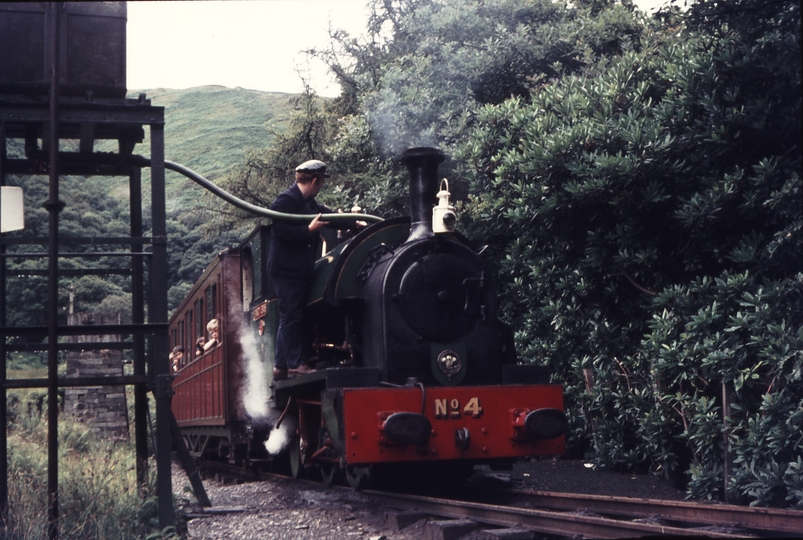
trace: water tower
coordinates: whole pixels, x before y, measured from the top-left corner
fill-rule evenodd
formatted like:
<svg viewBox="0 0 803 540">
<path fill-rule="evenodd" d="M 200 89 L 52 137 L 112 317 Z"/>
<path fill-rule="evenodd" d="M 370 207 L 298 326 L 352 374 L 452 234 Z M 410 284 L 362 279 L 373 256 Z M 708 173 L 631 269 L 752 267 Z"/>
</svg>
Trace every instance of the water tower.
<svg viewBox="0 0 803 540">
<path fill-rule="evenodd" d="M 8 180 L 39 175 L 48 179 L 48 200 L 32 202 L 48 211 L 48 235 L 39 237 L 9 227 L 0 238 L 0 419 L 6 422 L 6 390 L 20 388 L 48 388 L 48 486 L 51 537 L 58 535 L 57 391 L 67 387 L 93 387 L 110 384 L 132 386 L 135 392 L 135 441 L 138 479 L 143 483 L 147 477 L 147 391 L 154 391 L 157 404 L 157 475 L 160 527 L 173 523 L 170 459 L 170 386 L 168 376 L 167 299 L 167 254 L 164 157 L 164 108 L 153 106 L 144 94 L 132 99 L 126 98 L 126 4 L 122 2 L 0 2 L 0 183 L 3 198 L 12 197 Z M 130 200 L 130 235 L 110 237 L 69 236 L 59 233 L 59 216 L 65 205 L 59 198 L 59 187 L 67 175 L 125 177 L 128 181 Z M 84 324 L 69 326 L 59 316 L 59 279 L 67 275 L 122 275 L 129 279 L 132 295 L 130 324 Z M 133 368 L 129 375 L 60 377 L 56 373 L 61 352 L 77 349 L 132 350 Z M 10 306 L 6 305 L 6 292 L 14 279 L 46 279 L 48 297 L 42 299 L 42 311 L 48 315 L 46 326 L 7 327 Z M 15 351 L 47 351 L 48 376 L 44 379 L 7 379 L 6 354 Z M 7 507 L 7 432 L 0 429 L 0 507 Z M 84 263 L 82 269 L 63 269 L 61 263 L 72 257 L 83 261 L 114 260 L 125 261 L 112 268 Z M 67 341 L 68 336 L 121 336 L 113 341 L 89 339 Z M 116 141 L 116 151 L 98 152 L 95 145 L 101 141 Z M 137 158 L 132 151 L 147 140 L 146 129 L 150 144 L 141 151 L 148 159 Z M 148 168 L 150 191 L 143 194 L 142 169 Z M 143 234 L 143 217 L 149 217 L 152 226 L 148 236 Z M 23 268 L 17 262 L 30 261 Z M 3 222 L 7 221 L 4 201 Z M 33 269 L 30 260 L 40 263 Z"/>
</svg>

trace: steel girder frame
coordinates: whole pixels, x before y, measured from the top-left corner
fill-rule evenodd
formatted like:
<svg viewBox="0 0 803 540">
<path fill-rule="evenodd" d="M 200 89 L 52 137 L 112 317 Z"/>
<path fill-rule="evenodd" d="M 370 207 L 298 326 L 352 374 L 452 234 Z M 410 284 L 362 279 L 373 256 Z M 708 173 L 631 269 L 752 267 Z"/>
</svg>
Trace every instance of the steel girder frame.
<svg viewBox="0 0 803 540">
<path fill-rule="evenodd" d="M 68 138 L 75 124 L 99 124 L 103 128 L 94 131 L 120 140 L 119 164 L 113 172 L 117 175 L 128 174 L 130 183 L 130 239 L 112 238 L 110 243 L 130 245 L 132 288 L 132 324 L 124 326 L 124 334 L 132 336 L 130 347 L 133 351 L 133 375 L 117 378 L 116 383 L 134 386 L 135 438 L 138 483 L 143 484 L 147 481 L 147 392 L 149 388 L 156 393 L 156 461 L 159 526 L 163 528 L 174 523 L 170 458 L 171 438 L 167 319 L 167 282 L 159 277 L 167 274 L 167 249 L 164 160 L 164 109 L 140 100 L 106 100 L 83 104 L 70 100 L 45 102 L 0 95 L 0 184 L 4 184 L 10 161 L 6 153 L 6 141 L 12 138 L 27 138 L 32 129 L 41 132 L 43 143 L 51 125 L 53 134 L 47 148 L 58 148 L 59 139 Z M 88 325 L 80 328 L 58 326 L 57 318 L 58 260 L 63 257 L 59 252 L 58 215 L 63 205 L 58 199 L 59 152 L 50 152 L 47 170 L 29 174 L 49 174 L 51 178 L 50 198 L 46 205 L 51 215 L 47 241 L 48 253 L 49 300 L 48 351 L 49 364 L 55 364 L 58 351 L 67 348 L 58 343 L 58 338 L 69 334 L 96 335 L 121 330 Z M 49 391 L 76 383 L 56 377 L 55 365 L 51 365 L 47 379 L 8 382 L 6 367 L 6 338 L 42 329 L 7 328 L 6 290 L 8 275 L 7 261 L 14 253 L 6 253 L 8 244 L 43 243 L 42 239 L 22 240 L 10 236 L 7 241 L 0 237 L 0 379 L 0 422 L 7 425 L 6 392 L 9 387 L 47 387 Z M 125 139 L 146 125 L 150 128 L 152 234 L 143 238 L 143 211 L 141 167 L 131 164 L 128 153 L 139 140 Z M 58 505 L 57 490 L 56 432 L 57 413 L 54 401 L 47 415 L 54 430 L 49 429 L 48 491 L 51 498 L 49 517 L 51 538 L 57 536 Z M 0 511 L 6 510 L 8 501 L 7 434 L 4 428 L 0 434 Z M 109 166 L 93 163 L 91 149 L 83 166 L 89 174 L 109 174 Z M 82 382 L 88 385 L 109 384 L 107 379 L 100 377 Z M 149 261 L 147 285 L 145 281 L 145 261 Z M 92 242 L 102 244 L 105 239 L 96 237 Z M 145 319 L 145 297 L 149 300 Z M 73 157 L 81 161 L 80 153 Z"/>
</svg>

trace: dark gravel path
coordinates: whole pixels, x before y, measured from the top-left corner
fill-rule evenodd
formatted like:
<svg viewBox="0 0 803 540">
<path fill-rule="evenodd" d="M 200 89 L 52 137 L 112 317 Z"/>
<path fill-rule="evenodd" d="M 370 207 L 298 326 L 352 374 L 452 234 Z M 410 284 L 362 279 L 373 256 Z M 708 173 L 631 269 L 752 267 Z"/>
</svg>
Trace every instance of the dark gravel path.
<svg viewBox="0 0 803 540">
<path fill-rule="evenodd" d="M 330 490 L 319 484 L 301 483 L 287 479 L 227 485 L 208 479 L 204 484 L 213 505 L 212 512 L 204 511 L 191 503 L 194 499 L 189 491 L 189 483 L 179 467 L 174 466 L 174 492 L 188 502 L 183 511 L 187 518 L 187 537 L 196 540 L 250 539 L 271 540 L 287 539 L 376 540 L 422 540 L 430 537 L 422 522 L 400 531 L 392 530 L 386 521 L 385 514 L 392 511 L 368 496 L 349 490 Z M 537 490 L 680 500 L 684 498 L 684 493 L 672 487 L 668 482 L 646 476 L 595 470 L 578 461 L 536 460 L 519 464 L 509 473 L 492 472 L 486 468 L 479 468 L 470 482 L 482 484 L 512 484 Z"/>
</svg>

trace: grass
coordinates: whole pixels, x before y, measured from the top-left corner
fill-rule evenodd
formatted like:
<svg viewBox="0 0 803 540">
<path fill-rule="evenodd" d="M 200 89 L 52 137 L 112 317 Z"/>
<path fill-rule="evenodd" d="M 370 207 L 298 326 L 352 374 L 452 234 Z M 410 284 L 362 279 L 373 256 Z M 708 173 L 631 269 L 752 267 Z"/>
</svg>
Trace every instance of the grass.
<svg viewBox="0 0 803 540">
<path fill-rule="evenodd" d="M 135 451 L 132 443 L 117 443 L 97 438 L 88 426 L 61 415 L 59 419 L 59 445 L 58 462 L 59 484 L 59 535 L 61 539 L 90 540 L 121 539 L 158 539 L 181 538 L 173 531 L 159 531 L 155 489 L 155 474 L 151 469 L 149 480 L 140 493 L 137 485 Z M 43 540 L 47 538 L 47 420 L 42 405 L 43 389 L 10 391 L 7 400 L 9 411 L 8 440 L 9 454 L 9 508 L 4 520 L 0 525 L 0 538 L 11 540 Z M 42 375 L 28 371 L 23 376 Z M 10 373 L 9 377 L 20 377 L 20 373 Z"/>
</svg>

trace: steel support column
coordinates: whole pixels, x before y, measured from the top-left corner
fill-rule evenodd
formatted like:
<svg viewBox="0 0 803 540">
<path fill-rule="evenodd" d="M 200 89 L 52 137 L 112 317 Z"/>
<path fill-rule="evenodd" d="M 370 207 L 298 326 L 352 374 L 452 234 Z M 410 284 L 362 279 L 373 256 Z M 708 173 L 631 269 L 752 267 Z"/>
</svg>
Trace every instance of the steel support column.
<svg viewBox="0 0 803 540">
<path fill-rule="evenodd" d="M 0 424 L 3 428 L 0 428 L 0 516 L 6 516 L 8 500 L 8 468 L 7 433 L 8 428 L 7 415 L 7 391 L 5 385 L 7 375 L 6 352 L 6 339 L 4 335 L 0 339 Z M 0 326 L 6 326 L 6 302 L 7 262 L 4 256 L 6 249 L 5 244 L 0 244 Z M 6 137 L 5 123 L 0 121 L 0 186 L 5 186 Z"/>
<path fill-rule="evenodd" d="M 170 433 L 171 401 L 171 393 L 168 356 L 169 341 L 167 330 L 154 333 L 152 341 L 150 372 L 154 377 L 156 400 L 156 421 L 157 445 L 156 452 L 158 513 L 160 529 L 174 524 L 174 514 L 172 502 L 171 458 L 172 442 Z M 149 278 L 151 294 L 149 298 L 149 320 L 150 324 L 167 323 L 167 280 L 163 278 L 167 273 L 167 250 L 164 152 L 164 124 L 150 124 L 151 144 L 151 201 L 153 246 Z"/>
<path fill-rule="evenodd" d="M 48 377 L 49 381 L 47 394 L 48 438 L 48 480 L 47 484 L 48 508 L 48 538 L 53 539 L 58 538 L 58 394 L 57 370 L 58 369 L 58 247 L 60 202 L 59 197 L 59 181 L 58 160 L 59 138 L 59 34 L 61 3 L 51 2 L 48 6 L 50 13 L 50 24 L 49 33 L 51 41 L 50 60 L 50 108 L 48 142 L 49 158 L 49 199 L 45 206 L 49 213 L 48 278 Z"/>
<path fill-rule="evenodd" d="M 137 485 L 140 492 L 147 486 L 148 474 L 148 452 L 147 421 L 148 409 L 147 386 L 138 383 L 134 388 L 134 417 Z M 130 174 L 130 229 L 132 238 L 142 238 L 142 197 L 141 168 L 132 166 Z M 133 256 L 131 260 L 132 278 L 132 324 L 141 324 L 145 323 L 144 314 L 144 273 L 143 256 Z M 133 360 L 134 376 L 145 376 L 145 340 L 143 335 L 133 335 Z M 144 246 L 140 243 L 133 243 L 131 249 L 133 253 L 142 252 Z"/>
</svg>

